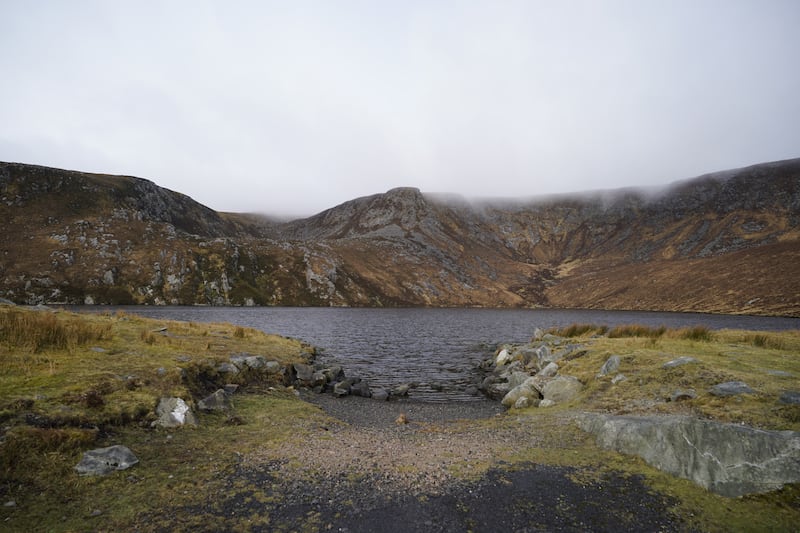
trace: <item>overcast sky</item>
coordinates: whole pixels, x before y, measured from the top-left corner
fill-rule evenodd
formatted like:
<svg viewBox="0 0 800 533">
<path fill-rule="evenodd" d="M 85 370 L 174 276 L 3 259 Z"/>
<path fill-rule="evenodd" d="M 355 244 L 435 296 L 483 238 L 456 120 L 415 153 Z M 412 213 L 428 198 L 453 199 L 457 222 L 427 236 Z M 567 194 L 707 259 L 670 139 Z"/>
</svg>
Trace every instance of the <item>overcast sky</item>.
<svg viewBox="0 0 800 533">
<path fill-rule="evenodd" d="M 464 1 L 162 1 L 0 1 L 0 159 L 94 172 L 134 175 L 184 193 L 217 210 L 290 215 L 311 214 L 353 198 L 402 186 L 474 196 L 528 196 L 603 188 L 656 185 L 713 171 L 800 156 L 800 0 Z"/>
</svg>

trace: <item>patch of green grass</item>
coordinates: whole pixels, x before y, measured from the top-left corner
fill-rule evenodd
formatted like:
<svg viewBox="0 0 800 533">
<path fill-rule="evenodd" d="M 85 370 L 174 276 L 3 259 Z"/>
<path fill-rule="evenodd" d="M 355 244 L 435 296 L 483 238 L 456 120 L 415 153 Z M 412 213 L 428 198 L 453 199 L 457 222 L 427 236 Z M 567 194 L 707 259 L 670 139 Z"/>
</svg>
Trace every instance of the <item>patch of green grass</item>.
<svg viewBox="0 0 800 533">
<path fill-rule="evenodd" d="M 197 324 L 152 320 L 126 315 L 90 315 L 0 307 L 0 415 L 4 425 L 0 448 L 0 499 L 16 501 L 16 507 L 0 508 L 0 524 L 21 531 L 131 530 L 140 512 L 163 517 L 171 530 L 182 522 L 173 520 L 172 505 L 214 500 L 214 490 L 225 490 L 223 474 L 239 463 L 244 454 L 274 446 L 303 445 L 302 440 L 321 413 L 278 385 L 271 391 L 235 396 L 235 412 L 228 415 L 200 415 L 200 427 L 168 430 L 150 428 L 156 404 L 161 396 L 178 396 L 193 402 L 192 382 L 186 380 L 187 369 L 212 369 L 235 353 L 248 352 L 285 364 L 307 360 L 311 348 L 297 341 L 248 329 L 240 336 L 232 324 Z M 101 478 L 82 478 L 73 469 L 84 450 L 121 443 L 131 448 L 141 461 L 133 469 Z M 243 523 L 231 522 L 221 529 L 243 529 Z M 23 342 L 21 338 L 36 337 L 36 342 Z"/>
</svg>

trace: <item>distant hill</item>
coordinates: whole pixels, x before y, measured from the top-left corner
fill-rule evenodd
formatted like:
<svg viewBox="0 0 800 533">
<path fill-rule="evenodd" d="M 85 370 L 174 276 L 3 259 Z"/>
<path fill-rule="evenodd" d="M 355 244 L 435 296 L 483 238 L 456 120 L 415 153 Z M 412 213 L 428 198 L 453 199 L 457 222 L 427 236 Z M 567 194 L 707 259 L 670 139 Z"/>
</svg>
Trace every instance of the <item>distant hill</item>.
<svg viewBox="0 0 800 533">
<path fill-rule="evenodd" d="M 0 239 L 0 296 L 21 303 L 124 303 L 241 305 L 556 307 L 719 312 L 800 316 L 800 158 L 751 166 L 680 181 L 657 192 L 628 189 L 515 201 L 501 200 L 472 203 L 454 196 L 430 196 L 408 187 L 350 201 L 306 219 L 278 223 L 261 216 L 215 212 L 185 196 L 139 178 L 82 173 L 15 163 L 0 163 L 0 217 L 5 223 Z"/>
</svg>

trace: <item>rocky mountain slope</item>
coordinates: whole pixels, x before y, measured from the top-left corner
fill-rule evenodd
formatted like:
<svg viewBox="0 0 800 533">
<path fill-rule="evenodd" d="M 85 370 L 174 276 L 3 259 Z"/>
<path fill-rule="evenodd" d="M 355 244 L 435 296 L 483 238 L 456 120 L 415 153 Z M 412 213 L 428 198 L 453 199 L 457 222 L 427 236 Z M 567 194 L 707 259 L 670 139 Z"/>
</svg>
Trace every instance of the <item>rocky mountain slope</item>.
<svg viewBox="0 0 800 533">
<path fill-rule="evenodd" d="M 249 305 L 454 306 L 537 306 L 800 315 L 800 159 L 758 165 L 679 182 L 660 191 L 622 190 L 533 199 L 472 203 L 456 197 L 425 195 L 416 189 L 404 188 L 350 201 L 306 219 L 280 223 L 258 216 L 215 212 L 183 195 L 138 178 L 89 174 L 13 163 L 0 163 L 0 218 L 5 222 L 0 241 L 0 296 L 22 303 L 115 303 Z"/>
</svg>

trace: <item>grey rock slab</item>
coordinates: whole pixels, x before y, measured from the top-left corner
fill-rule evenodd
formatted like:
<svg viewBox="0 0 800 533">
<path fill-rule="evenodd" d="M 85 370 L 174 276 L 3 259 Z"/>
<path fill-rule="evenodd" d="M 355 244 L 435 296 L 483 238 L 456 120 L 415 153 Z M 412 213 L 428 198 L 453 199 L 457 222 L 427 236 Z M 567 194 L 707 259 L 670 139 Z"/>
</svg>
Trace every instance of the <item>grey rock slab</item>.
<svg viewBox="0 0 800 533">
<path fill-rule="evenodd" d="M 579 422 L 583 430 L 593 434 L 600 446 L 626 454 L 639 456 L 652 466 L 676 476 L 688 479 L 705 488 L 723 496 L 733 497 L 776 490 L 787 484 L 800 482 L 800 432 L 782 431 L 767 431 L 745 426 L 722 423 L 685 416 L 621 416 L 586 414 Z"/>
<path fill-rule="evenodd" d="M 743 394 L 752 394 L 756 392 L 745 383 L 740 381 L 732 381 L 715 385 L 711 388 L 710 393 L 715 396 L 721 397 L 732 396 Z"/>
<path fill-rule="evenodd" d="M 779 400 L 782 404 L 796 405 L 800 405 L 800 391 L 785 391 L 781 396 Z"/>
<path fill-rule="evenodd" d="M 662 368 L 668 369 L 675 368 L 680 366 L 697 362 L 698 361 L 694 358 L 686 356 L 682 356 L 667 362 L 662 365 Z"/>
<path fill-rule="evenodd" d="M 109 447 L 96 449 L 85 452 L 81 460 L 74 468 L 80 475 L 106 475 L 114 471 L 127 469 L 139 462 L 138 459 L 129 448 L 121 445 L 116 445 Z"/>
</svg>

